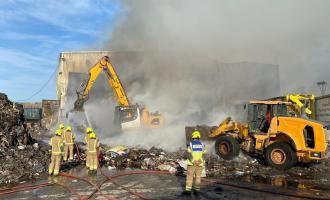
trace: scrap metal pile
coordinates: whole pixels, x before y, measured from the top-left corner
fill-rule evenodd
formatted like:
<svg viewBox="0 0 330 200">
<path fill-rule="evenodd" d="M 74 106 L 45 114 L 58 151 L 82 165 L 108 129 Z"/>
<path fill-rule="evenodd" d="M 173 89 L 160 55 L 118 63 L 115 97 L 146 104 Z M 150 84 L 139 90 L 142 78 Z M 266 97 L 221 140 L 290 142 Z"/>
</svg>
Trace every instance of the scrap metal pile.
<svg viewBox="0 0 330 200">
<path fill-rule="evenodd" d="M 183 159 L 185 151 L 184 150 L 180 150 L 176 152 L 172 153 L 165 152 L 164 150 L 153 147 L 149 150 L 141 148 L 129 148 L 127 149 L 122 146 L 113 148 L 103 147 L 105 151 L 104 157 L 105 165 L 110 169 L 115 168 L 119 169 L 132 168 L 137 168 L 147 170 L 145 169 L 152 170 L 163 170 L 168 171 L 172 173 L 183 173 L 182 167 Z"/>
<path fill-rule="evenodd" d="M 308 177 L 310 174 L 323 176 L 322 174 L 327 173 L 330 167 L 330 161 L 329 159 L 322 163 L 308 166 L 298 166 L 286 171 L 279 171 L 268 166 L 264 166 L 261 162 L 254 158 L 252 158 L 241 153 L 236 159 L 230 161 L 224 160 L 216 155 L 210 154 L 205 154 L 205 171 L 202 176 L 229 179 L 235 180 L 240 179 L 248 180 L 249 179 L 254 180 L 255 178 L 260 179 L 269 179 L 281 177 L 285 177 L 286 179 L 294 181 L 297 179 L 304 177 L 308 180 L 314 181 L 314 177 Z M 153 147 L 151 149 L 135 148 L 127 148 L 120 146 L 113 148 L 103 145 L 102 146 L 102 152 L 101 156 L 103 160 L 102 164 L 110 170 L 117 169 L 136 168 L 144 170 L 155 170 L 168 171 L 174 174 L 181 175 L 185 174 L 186 168 L 187 167 L 185 163 L 186 153 L 185 149 L 181 149 L 175 152 L 167 152 L 161 149 Z M 330 180 L 322 180 L 325 181 L 330 181 Z"/>
<path fill-rule="evenodd" d="M 167 152 L 161 149 L 153 147 L 149 150 L 141 148 L 127 148 L 120 146 L 113 148 L 103 145 L 102 148 L 104 153 L 102 155 L 104 162 L 103 164 L 110 170 L 112 169 L 116 169 L 137 168 L 145 170 L 157 170 L 168 171 L 173 174 L 182 175 L 185 173 L 187 166 L 185 161 L 187 157 L 187 153 L 185 149 L 181 149 L 175 152 Z M 205 172 L 204 176 L 211 177 L 218 177 L 227 174 L 234 174 L 237 172 L 244 171 L 244 172 L 248 171 L 252 169 L 258 169 L 260 166 L 255 159 L 251 159 L 243 156 L 235 161 L 226 161 L 220 158 L 216 155 L 210 154 L 205 154 Z"/>
<path fill-rule="evenodd" d="M 49 147 L 45 144 L 36 142 L 31 136 L 31 133 L 36 132 L 37 128 L 31 129 L 27 128 L 24 122 L 23 109 L 21 105 L 12 103 L 4 93 L 0 93 L 0 184 L 11 183 L 16 183 L 26 179 L 34 178 L 47 170 L 47 164 L 49 157 L 48 151 Z"/>
</svg>

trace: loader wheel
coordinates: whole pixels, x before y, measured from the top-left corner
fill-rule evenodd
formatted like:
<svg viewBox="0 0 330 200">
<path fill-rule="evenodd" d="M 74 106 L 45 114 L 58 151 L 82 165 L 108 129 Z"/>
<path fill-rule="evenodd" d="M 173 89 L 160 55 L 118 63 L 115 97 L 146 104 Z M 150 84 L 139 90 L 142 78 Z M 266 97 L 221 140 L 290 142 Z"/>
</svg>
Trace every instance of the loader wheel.
<svg viewBox="0 0 330 200">
<path fill-rule="evenodd" d="M 240 146 L 237 140 L 234 138 L 230 136 L 220 136 L 215 143 L 215 150 L 218 155 L 222 158 L 226 160 L 230 160 L 238 156 L 240 151 Z"/>
<path fill-rule="evenodd" d="M 284 142 L 277 142 L 268 146 L 265 151 L 265 157 L 267 164 L 277 169 L 282 170 L 286 170 L 294 166 L 297 162 L 297 158 L 296 154 L 289 144 L 288 144 Z"/>
</svg>

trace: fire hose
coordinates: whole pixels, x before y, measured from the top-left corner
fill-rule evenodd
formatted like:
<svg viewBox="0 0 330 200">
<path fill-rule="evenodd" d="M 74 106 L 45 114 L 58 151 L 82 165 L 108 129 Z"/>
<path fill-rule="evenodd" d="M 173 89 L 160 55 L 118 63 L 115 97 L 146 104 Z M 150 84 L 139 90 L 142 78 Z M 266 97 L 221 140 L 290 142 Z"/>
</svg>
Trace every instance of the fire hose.
<svg viewBox="0 0 330 200">
<path fill-rule="evenodd" d="M 99 192 L 100 192 L 101 195 L 107 199 L 114 200 L 116 200 L 116 198 L 110 198 L 108 197 L 104 194 L 102 192 L 98 186 L 93 184 L 93 183 L 86 179 L 79 177 L 64 173 L 60 173 L 59 175 L 65 177 L 78 180 L 82 180 L 83 181 L 94 187 L 95 187 L 95 189 Z"/>
<path fill-rule="evenodd" d="M 125 187 L 114 180 L 113 179 L 120 177 L 132 175 L 143 174 L 161 174 L 170 175 L 171 173 L 167 171 L 146 170 L 144 171 L 133 171 L 125 173 L 121 173 L 110 176 L 105 175 L 104 171 L 100 167 L 100 173 L 107 179 L 102 182 L 99 186 L 95 185 L 86 179 L 75 176 L 69 174 L 61 173 L 60 176 L 68 177 L 69 178 L 81 180 L 95 187 L 95 190 L 88 197 L 89 200 L 96 192 L 100 192 L 100 194 L 108 199 L 117 199 L 115 198 L 109 198 L 104 195 L 100 189 L 103 184 L 110 181 L 117 186 L 121 187 L 132 195 L 144 200 L 149 199 L 144 196 Z M 202 179 L 209 184 L 218 184 L 235 188 L 247 190 L 260 192 L 283 196 L 298 198 L 312 199 L 325 200 L 329 200 L 329 198 L 319 197 L 309 197 L 301 195 L 295 194 L 290 194 L 282 192 L 259 189 L 246 186 L 238 185 L 227 183 L 219 179 Z M 0 195 L 10 194 L 23 191 L 27 191 L 41 188 L 51 186 L 55 184 L 65 188 L 80 199 L 83 197 L 67 186 L 57 183 L 43 183 L 38 185 L 20 186 L 8 189 L 4 189 L 0 190 Z M 78 161 L 81 161 L 80 152 L 77 144 L 75 142 L 75 145 L 77 152 Z"/>
<path fill-rule="evenodd" d="M 138 193 L 133 191 L 126 187 L 125 187 L 114 180 L 113 179 L 113 178 L 106 175 L 105 175 L 104 171 L 100 168 L 100 171 L 101 173 L 106 179 L 103 184 L 109 181 L 116 185 L 117 186 L 121 187 L 123 189 L 132 195 L 133 195 L 143 200 L 147 200 L 150 199 L 146 197 L 141 194 Z"/>
<path fill-rule="evenodd" d="M 254 188 L 246 186 L 238 185 L 227 183 L 218 179 L 203 179 L 203 181 L 207 182 L 210 184 L 218 184 L 230 187 L 247 190 L 260 192 L 289 197 L 309 199 L 328 200 L 329 200 L 329 198 L 323 197 L 311 197 L 300 195 L 294 194 L 290 194 L 282 192 L 272 191 Z M 133 171 L 125 173 L 122 173 L 111 176 L 105 176 L 108 178 L 100 184 L 100 186 L 96 186 L 88 180 L 78 177 L 66 174 L 59 174 L 61 175 L 70 178 L 82 180 L 88 183 L 96 188 L 96 192 L 95 190 L 88 198 L 89 199 L 98 191 L 103 195 L 100 189 L 100 187 L 105 183 L 109 181 L 113 181 L 112 179 L 125 176 L 141 174 L 165 174 L 170 175 L 170 173 L 166 171 L 145 170 L 147 171 Z M 28 186 L 21 186 L 8 189 L 4 189 L 0 190 L 0 195 L 10 194 L 22 191 L 27 191 L 54 185 L 55 184 L 47 183 L 43 183 L 43 184 Z M 137 196 L 141 199 L 149 199 L 135 192 L 130 193 L 136 196 Z M 75 192 L 71 191 L 70 192 L 75 194 L 81 198 L 81 196 Z M 103 172 L 101 171 L 101 173 L 105 173 Z M 111 198 L 114 199 L 116 198 Z"/>
<path fill-rule="evenodd" d="M 78 161 L 79 163 L 81 160 L 79 148 L 77 144 L 78 143 L 74 143 L 76 148 Z"/>
</svg>

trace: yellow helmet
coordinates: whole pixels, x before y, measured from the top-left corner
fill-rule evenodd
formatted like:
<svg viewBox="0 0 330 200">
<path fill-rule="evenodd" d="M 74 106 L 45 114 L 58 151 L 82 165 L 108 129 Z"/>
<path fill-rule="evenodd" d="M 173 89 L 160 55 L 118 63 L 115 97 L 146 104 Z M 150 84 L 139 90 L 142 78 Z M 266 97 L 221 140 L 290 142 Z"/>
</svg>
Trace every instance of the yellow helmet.
<svg viewBox="0 0 330 200">
<path fill-rule="evenodd" d="M 60 124 L 59 124 L 58 128 L 60 129 L 64 129 L 65 127 L 63 123 L 62 123 Z"/>
<path fill-rule="evenodd" d="M 199 131 L 194 131 L 192 134 L 192 139 L 200 139 L 201 137 L 201 135 Z"/>
<path fill-rule="evenodd" d="M 72 130 L 71 126 L 69 126 L 66 128 L 66 132 L 67 131 L 71 132 Z"/>
<path fill-rule="evenodd" d="M 55 133 L 57 136 L 61 136 L 62 135 L 62 131 L 59 129 L 58 130 L 57 129 Z"/>
<path fill-rule="evenodd" d="M 92 134 L 91 132 L 89 136 L 90 138 L 91 139 L 95 139 L 96 137 L 96 135 L 93 131 Z"/>
<path fill-rule="evenodd" d="M 92 133 L 93 131 L 93 129 L 89 127 L 87 128 L 86 129 L 86 133 Z"/>
</svg>

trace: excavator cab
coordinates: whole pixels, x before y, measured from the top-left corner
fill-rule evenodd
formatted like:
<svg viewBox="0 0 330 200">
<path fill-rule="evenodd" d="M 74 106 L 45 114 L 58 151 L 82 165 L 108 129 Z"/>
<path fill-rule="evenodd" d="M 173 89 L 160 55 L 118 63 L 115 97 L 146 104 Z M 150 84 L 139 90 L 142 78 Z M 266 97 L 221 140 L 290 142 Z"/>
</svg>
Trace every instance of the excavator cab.
<svg viewBox="0 0 330 200">
<path fill-rule="evenodd" d="M 120 130 L 132 130 L 134 129 L 143 127 L 144 128 L 158 128 L 163 126 L 164 119 L 163 118 L 162 114 L 158 113 L 159 112 L 151 113 L 150 113 L 148 109 L 142 107 L 142 108 L 138 105 L 133 105 L 129 106 L 117 106 L 115 109 L 115 114 L 114 123 L 117 129 Z"/>
<path fill-rule="evenodd" d="M 141 114 L 139 109 L 137 105 L 132 105 L 130 106 L 117 106 L 115 107 L 114 124 L 116 129 L 119 130 L 129 130 L 137 128 L 140 128 L 141 126 L 140 119 L 141 121 Z"/>
</svg>

